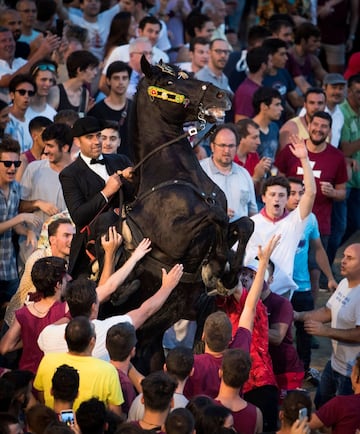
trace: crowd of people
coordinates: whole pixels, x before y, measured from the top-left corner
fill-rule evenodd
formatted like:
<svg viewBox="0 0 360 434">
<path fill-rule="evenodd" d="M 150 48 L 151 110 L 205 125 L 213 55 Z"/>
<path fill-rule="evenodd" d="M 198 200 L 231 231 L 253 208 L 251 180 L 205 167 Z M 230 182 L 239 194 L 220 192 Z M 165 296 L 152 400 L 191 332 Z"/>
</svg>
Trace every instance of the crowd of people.
<svg viewBox="0 0 360 434">
<path fill-rule="evenodd" d="M 206 0 L 198 2 L 187 0 L 79 0 L 3 0 L 0 6 L 0 299 L 2 322 L 0 346 L 0 434 L 42 433 L 115 434 L 151 432 L 173 434 L 263 433 L 302 434 L 328 427 L 333 433 L 352 434 L 360 432 L 360 244 L 350 240 L 360 228 L 360 57 L 359 5 L 357 0 L 282 1 Z M 122 315 L 106 314 L 109 301 L 118 306 L 142 284 L 131 274 L 156 241 L 144 238 L 123 262 L 123 238 L 116 228 L 123 197 L 133 197 L 133 154 L 130 115 L 137 86 L 142 77 L 141 60 L 144 56 L 149 63 L 167 62 L 227 92 L 233 101 L 224 121 L 211 131 L 207 125 L 194 149 L 200 167 L 225 194 L 230 224 L 247 215 L 254 223 L 235 290 L 231 296 L 216 296 L 216 311 L 207 316 L 201 332 L 196 321 L 181 319 L 163 334 L 164 365 L 150 373 L 139 371 L 132 361 L 136 354 L 137 330 L 164 305 L 186 271 L 181 263 L 161 272 L 161 286 L 138 307 Z M 319 372 L 311 366 L 312 349 L 319 345 L 315 336 L 332 339 L 331 360 Z M 341 282 L 334 275 L 333 263 L 339 247 L 346 245 L 341 262 Z M 315 308 L 320 287 L 330 297 L 324 306 Z M 314 403 L 306 386 L 317 386 Z"/>
</svg>

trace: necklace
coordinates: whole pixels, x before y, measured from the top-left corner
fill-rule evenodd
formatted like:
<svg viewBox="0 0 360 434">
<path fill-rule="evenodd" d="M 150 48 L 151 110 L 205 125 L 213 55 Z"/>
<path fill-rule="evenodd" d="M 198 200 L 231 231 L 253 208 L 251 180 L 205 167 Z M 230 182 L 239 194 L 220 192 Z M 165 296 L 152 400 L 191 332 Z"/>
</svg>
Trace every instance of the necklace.
<svg viewBox="0 0 360 434">
<path fill-rule="evenodd" d="M 146 421 L 143 419 L 140 421 L 148 425 L 153 426 L 157 428 L 162 429 L 160 428 L 162 427 L 157 424 L 150 423 Z"/>
<path fill-rule="evenodd" d="M 48 307 L 45 311 L 41 311 L 36 308 L 35 304 L 34 302 L 32 306 L 36 312 L 41 315 L 44 315 L 48 313 L 52 305 Z"/>
</svg>

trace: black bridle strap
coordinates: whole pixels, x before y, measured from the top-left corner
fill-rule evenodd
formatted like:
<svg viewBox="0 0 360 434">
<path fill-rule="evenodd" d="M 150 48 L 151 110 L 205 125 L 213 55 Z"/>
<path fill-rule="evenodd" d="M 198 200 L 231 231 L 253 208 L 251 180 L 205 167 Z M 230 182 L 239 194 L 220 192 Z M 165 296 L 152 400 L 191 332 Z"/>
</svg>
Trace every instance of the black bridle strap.
<svg viewBox="0 0 360 434">
<path fill-rule="evenodd" d="M 193 135 L 196 134 L 193 129 L 189 129 L 187 132 L 163 144 L 153 150 L 149 153 L 133 167 L 134 171 L 138 169 L 143 163 L 156 153 L 161 150 L 171 145 L 176 142 Z"/>
</svg>

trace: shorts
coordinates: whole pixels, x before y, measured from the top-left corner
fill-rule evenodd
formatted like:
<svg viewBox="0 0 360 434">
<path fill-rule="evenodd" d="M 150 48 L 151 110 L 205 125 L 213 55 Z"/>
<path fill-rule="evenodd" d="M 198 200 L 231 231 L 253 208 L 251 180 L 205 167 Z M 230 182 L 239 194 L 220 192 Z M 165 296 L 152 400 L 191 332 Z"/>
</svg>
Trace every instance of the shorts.
<svg viewBox="0 0 360 434">
<path fill-rule="evenodd" d="M 345 44 L 334 45 L 328 44 L 324 44 L 323 42 L 322 46 L 326 54 L 326 60 L 329 66 L 330 65 L 345 65 L 345 55 L 346 53 Z"/>
</svg>

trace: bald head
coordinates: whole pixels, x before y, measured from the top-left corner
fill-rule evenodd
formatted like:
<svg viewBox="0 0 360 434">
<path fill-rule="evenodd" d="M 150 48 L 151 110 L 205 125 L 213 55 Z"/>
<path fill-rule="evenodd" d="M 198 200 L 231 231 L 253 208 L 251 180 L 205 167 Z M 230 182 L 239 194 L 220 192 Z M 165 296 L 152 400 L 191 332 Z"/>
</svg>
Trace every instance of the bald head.
<svg viewBox="0 0 360 434">
<path fill-rule="evenodd" d="M 354 243 L 345 248 L 342 260 L 341 261 L 341 274 L 348 279 L 350 287 L 354 286 L 360 283 L 360 243 Z"/>
</svg>

